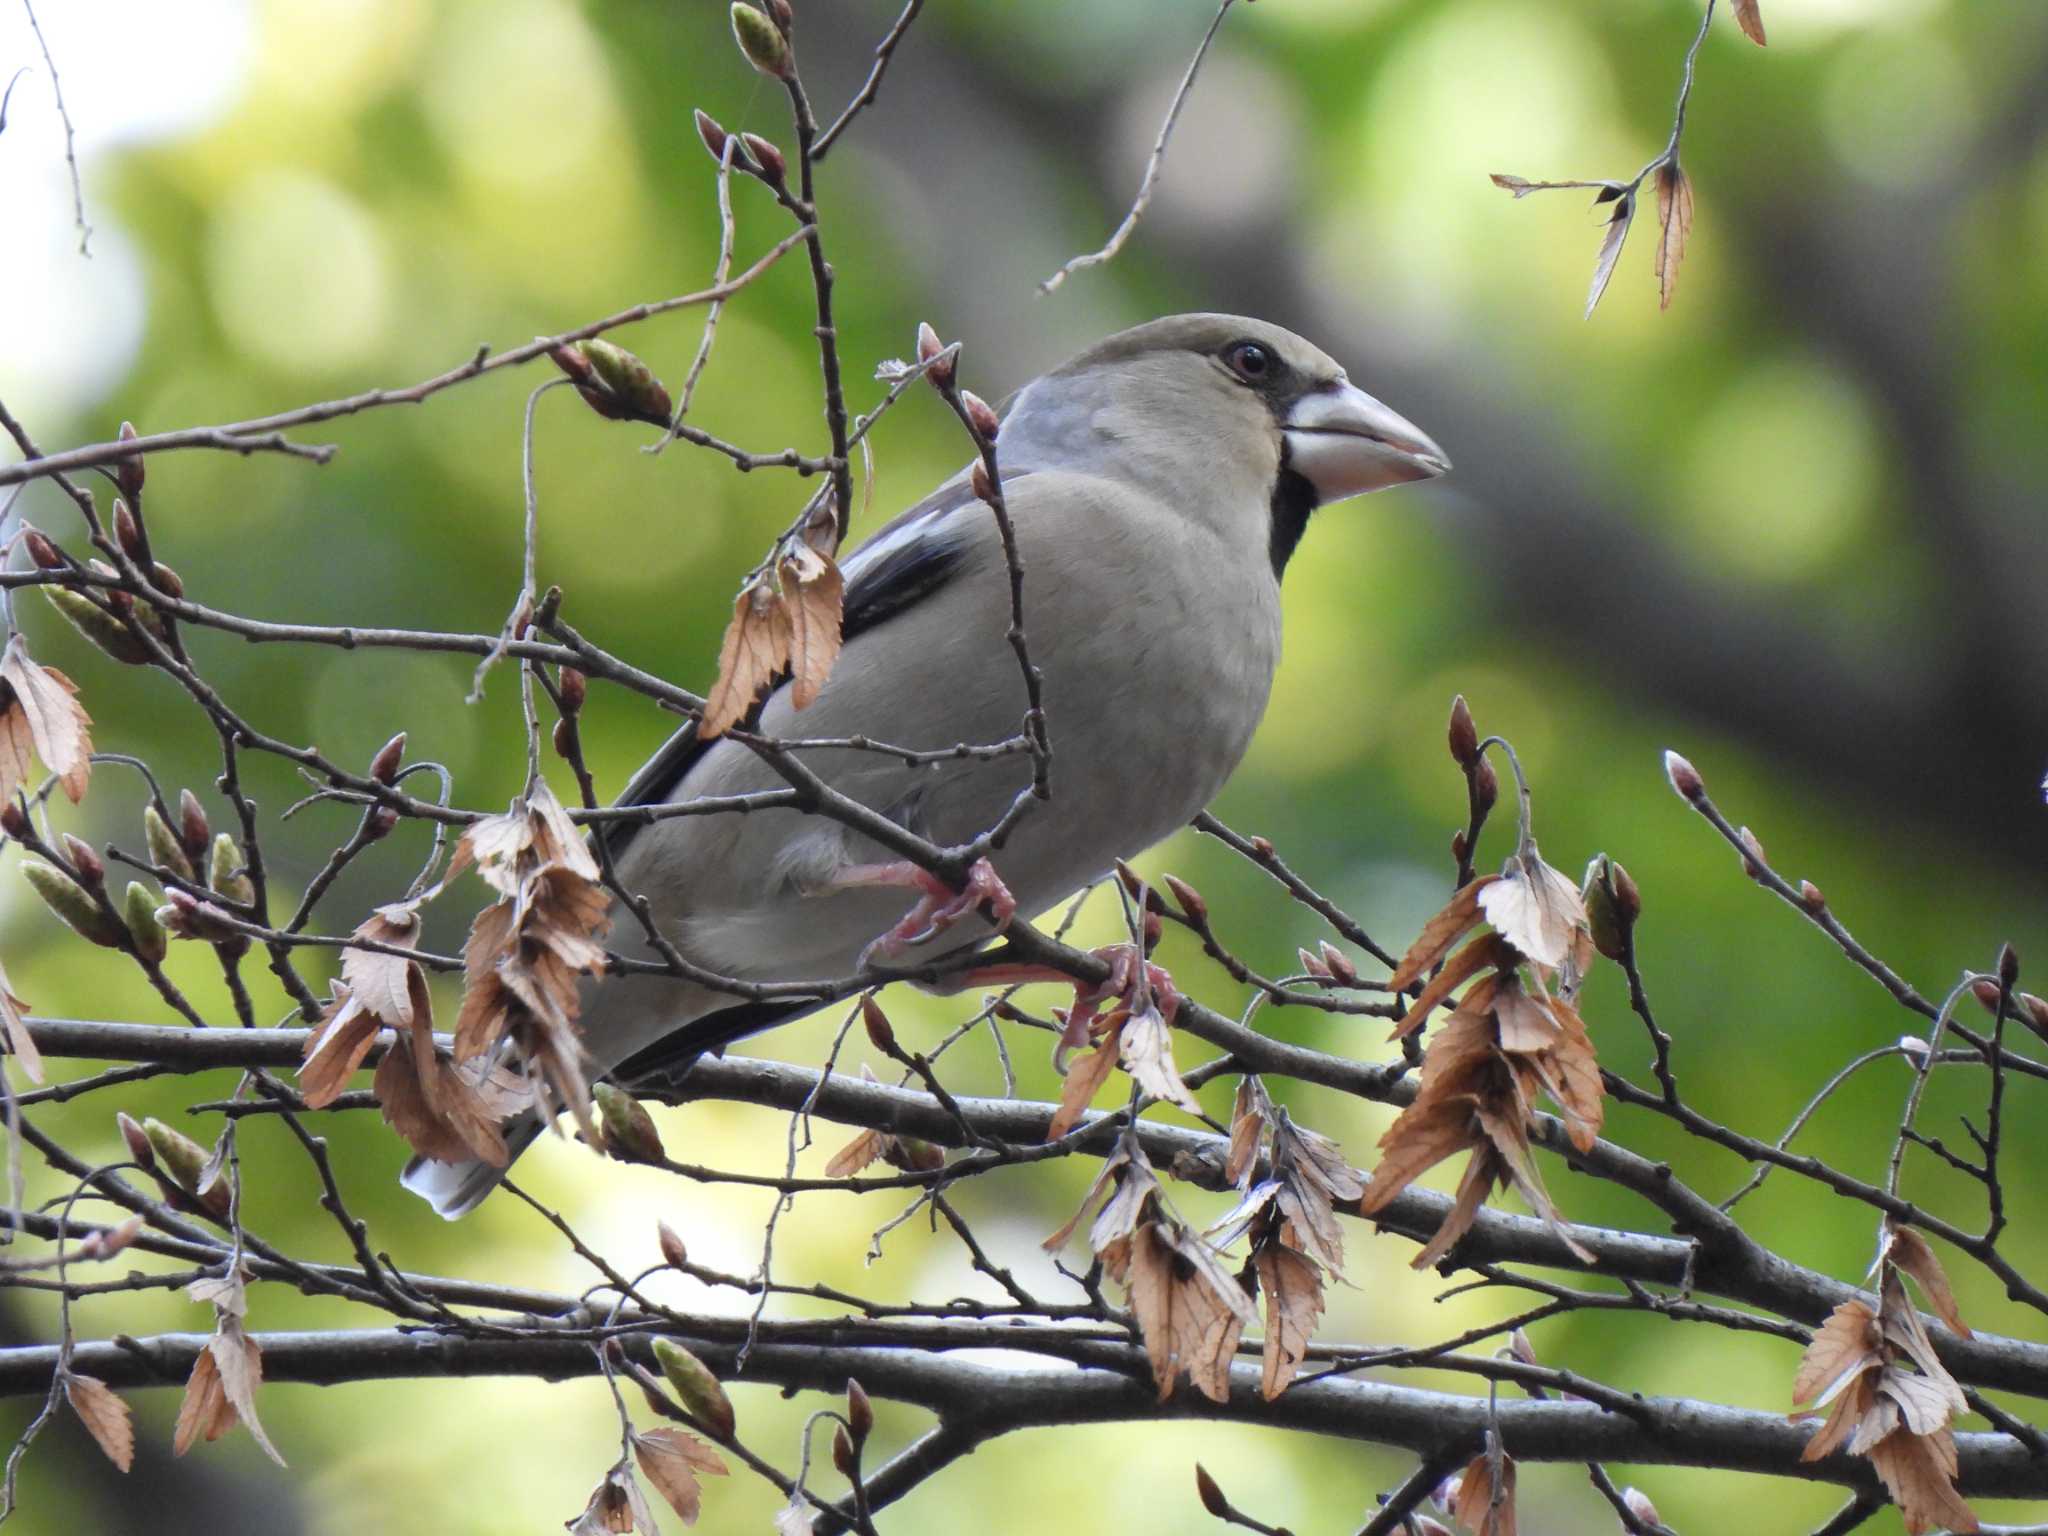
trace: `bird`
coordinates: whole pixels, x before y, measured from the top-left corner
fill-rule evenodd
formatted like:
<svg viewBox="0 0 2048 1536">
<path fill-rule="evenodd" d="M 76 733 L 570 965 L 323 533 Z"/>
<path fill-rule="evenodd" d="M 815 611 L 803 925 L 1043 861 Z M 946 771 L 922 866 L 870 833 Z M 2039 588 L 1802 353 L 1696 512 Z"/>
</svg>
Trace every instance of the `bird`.
<svg viewBox="0 0 2048 1536">
<path fill-rule="evenodd" d="M 1050 755 L 1048 800 L 1030 807 L 992 860 L 991 878 L 957 894 L 840 823 L 790 807 L 611 824 L 605 836 L 620 880 L 684 957 L 716 974 L 750 981 L 824 981 L 948 927 L 954 949 L 994 932 L 984 897 L 1029 918 L 1190 822 L 1222 788 L 1246 752 L 1265 709 L 1282 648 L 1280 581 L 1317 507 L 1447 472 L 1450 460 L 1424 432 L 1354 383 L 1336 360 L 1289 329 L 1248 317 L 1192 312 L 1160 318 L 1110 336 L 1019 389 L 1000 409 L 996 461 L 1022 568 L 1022 613 L 1031 661 L 1040 669 Z M 875 533 L 843 561 L 842 651 L 820 692 L 799 714 L 787 679 L 760 704 L 754 730 L 771 737 L 844 741 L 855 736 L 925 752 L 1017 736 L 1027 700 L 1010 630 L 1009 569 L 991 510 L 975 492 L 971 464 Z M 633 971 L 586 981 L 580 1025 L 591 1066 L 625 1082 L 655 1066 L 670 1071 L 817 1005 L 750 1001 L 672 976 Z M 1032 760 L 1020 754 L 913 763 L 887 753 L 838 746 L 803 750 L 802 761 L 838 791 L 941 846 L 958 846 L 989 827 L 1031 782 Z M 781 788 L 775 770 L 730 737 L 704 741 L 695 721 L 679 730 L 625 786 L 619 805 L 654 805 Z M 451 1220 L 474 1208 L 506 1173 L 490 1163 L 413 1159 L 403 1182 Z M 505 1134 L 515 1157 L 543 1127 L 531 1110 Z"/>
</svg>

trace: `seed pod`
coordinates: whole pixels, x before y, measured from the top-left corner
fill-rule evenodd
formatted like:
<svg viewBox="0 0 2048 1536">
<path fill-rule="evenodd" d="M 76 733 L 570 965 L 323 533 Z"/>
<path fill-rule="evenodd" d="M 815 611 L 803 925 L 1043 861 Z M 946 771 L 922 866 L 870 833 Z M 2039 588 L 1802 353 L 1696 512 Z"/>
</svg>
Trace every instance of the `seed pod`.
<svg viewBox="0 0 2048 1536">
<path fill-rule="evenodd" d="M 252 906 L 256 899 L 255 887 L 246 872 L 246 862 L 242 851 L 229 834 L 221 833 L 216 836 L 212 845 L 209 867 L 208 884 L 210 889 L 230 902 L 243 907 Z"/>
<path fill-rule="evenodd" d="M 129 665 L 146 665 L 151 659 L 150 652 L 129 626 L 83 593 L 74 589 L 52 585 L 40 588 L 44 597 L 80 634 L 102 652 L 113 659 Z"/>
<path fill-rule="evenodd" d="M 690 1351 L 672 1339 L 657 1336 L 652 1343 L 653 1353 L 666 1379 L 685 1408 L 721 1436 L 730 1436 L 736 1422 L 731 1402 L 715 1375 Z"/>
<path fill-rule="evenodd" d="M 146 477 L 144 455 L 137 454 L 120 460 L 116 474 L 121 493 L 129 502 L 139 504 Z M 134 441 L 138 434 L 131 422 L 122 421 L 118 435 L 122 442 Z"/>
<path fill-rule="evenodd" d="M 639 1101 L 612 1084 L 601 1081 L 593 1085 L 593 1095 L 598 1109 L 605 1150 L 617 1160 L 632 1162 L 658 1162 L 665 1159 L 665 1147 L 649 1113 Z"/>
<path fill-rule="evenodd" d="M 105 869 L 103 860 L 89 844 L 67 832 L 61 838 L 67 858 L 78 881 L 90 892 L 104 889 Z"/>
<path fill-rule="evenodd" d="M 742 1 L 731 6 L 731 25 L 738 46 L 751 65 L 762 73 L 778 79 L 789 79 L 792 73 L 790 48 L 782 31 L 765 13 Z"/>
<path fill-rule="evenodd" d="M 179 834 L 188 859 L 196 866 L 207 857 L 211 836 L 208 820 L 196 796 L 187 788 L 180 793 L 179 818 Z"/>
<path fill-rule="evenodd" d="M 130 882 L 126 890 L 122 913 L 137 952 L 145 959 L 153 963 L 162 963 L 168 950 L 168 935 L 155 914 L 159 904 L 156 895 L 140 882 Z"/>
<path fill-rule="evenodd" d="M 123 948 L 127 932 L 80 884 L 62 871 L 42 860 L 24 859 L 21 864 L 22 873 L 47 907 L 79 935 L 102 947 Z"/>
<path fill-rule="evenodd" d="M 402 762 L 407 739 L 406 732 L 400 732 L 390 739 L 374 756 L 369 767 L 369 776 L 378 783 L 387 786 L 394 784 Z"/>
</svg>

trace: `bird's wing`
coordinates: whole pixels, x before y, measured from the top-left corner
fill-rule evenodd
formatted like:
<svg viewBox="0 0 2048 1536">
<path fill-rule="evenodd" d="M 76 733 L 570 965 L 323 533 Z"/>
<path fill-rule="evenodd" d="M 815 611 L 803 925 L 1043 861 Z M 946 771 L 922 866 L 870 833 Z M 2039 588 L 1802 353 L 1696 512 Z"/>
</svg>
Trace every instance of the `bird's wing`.
<svg viewBox="0 0 2048 1536">
<path fill-rule="evenodd" d="M 940 589 L 963 563 L 969 550 L 970 532 L 961 516 L 980 505 L 965 477 L 949 482 L 880 529 L 842 564 L 846 583 L 842 615 L 842 645 L 847 644 Z M 620 806 L 660 804 L 669 798 L 711 743 L 699 741 L 697 721 L 684 724 L 631 778 L 615 803 Z M 615 822 L 607 835 L 611 850 L 616 856 L 639 829 L 639 823 Z M 1028 472 L 1021 471 L 1002 475 L 1005 486 Z"/>
</svg>

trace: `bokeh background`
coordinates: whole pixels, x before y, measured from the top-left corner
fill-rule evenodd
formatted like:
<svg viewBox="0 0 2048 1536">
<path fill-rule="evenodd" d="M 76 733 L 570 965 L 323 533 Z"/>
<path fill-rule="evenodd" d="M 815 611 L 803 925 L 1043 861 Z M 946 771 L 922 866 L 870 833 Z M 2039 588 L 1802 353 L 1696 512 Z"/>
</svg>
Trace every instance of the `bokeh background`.
<svg viewBox="0 0 2048 1536">
<path fill-rule="evenodd" d="M 923 318 L 966 343 L 965 380 L 992 399 L 1109 329 L 1179 308 L 1256 312 L 1310 334 L 1449 448 L 1457 474 L 1321 516 L 1289 571 L 1287 658 L 1265 728 L 1218 810 L 1263 834 L 1395 949 L 1447 892 L 1462 789 L 1441 745 L 1451 695 L 1513 740 L 1534 777 L 1543 849 L 1568 869 L 1606 849 L 1643 887 L 1645 963 L 1686 1091 L 1702 1109 L 1771 1136 L 1838 1064 L 1919 1025 L 1765 894 L 1665 786 L 1657 753 L 1677 746 L 1792 876 L 1811 876 L 1875 950 L 1934 995 L 2006 940 L 2045 961 L 2042 772 L 2048 764 L 2048 522 L 2048 9 L 1917 0 L 1766 0 L 1767 52 L 1720 23 L 1703 49 L 1685 150 L 1699 215 L 1676 304 L 1658 313 L 1646 217 L 1593 321 L 1580 314 L 1599 229 L 1573 193 L 1512 202 L 1486 176 L 1627 176 L 1662 144 L 1696 6 L 1667 0 L 1265 0 L 1235 8 L 1194 96 L 1151 213 L 1121 260 L 1041 298 L 1036 282 L 1115 224 L 1210 8 L 1206 0 L 934 2 L 821 183 L 854 406 Z M 40 8 L 77 128 L 92 256 L 81 259 L 47 77 L 20 12 L 0 7 L 0 71 L 28 64 L 0 142 L 0 394 L 47 446 L 224 420 L 432 374 L 468 356 L 704 283 L 716 254 L 714 186 L 690 110 L 788 142 L 782 94 L 743 66 L 712 0 L 46 1 Z M 68 1419 L 38 1442 L 22 1473 L 26 1531 L 537 1531 L 574 1515 L 617 1447 L 603 1386 L 411 1382 L 262 1393 L 284 1474 L 240 1435 L 171 1462 L 172 1392 L 138 1394 L 144 1449 L 133 1477 L 116 1479 Z M 157 548 L 201 600 L 265 618 L 494 630 L 517 587 L 521 371 L 303 434 L 342 446 L 332 465 L 190 453 L 151 462 Z M 708 683 L 730 596 L 804 489 L 588 416 L 560 391 L 540 411 L 541 573 L 595 639 L 691 687 Z M 985 1449 L 890 1517 L 893 1529 L 1185 1531 L 1200 1522 L 1189 1465 L 1202 1458 L 1244 1508 L 1303 1533 L 1354 1528 L 1406 1459 L 1350 1444 L 1183 1423 L 1027 1434 Z M 509 672 L 472 708 L 463 660 L 268 648 L 195 636 L 214 680 L 270 731 L 361 761 L 396 729 L 453 771 L 464 804 L 502 806 L 522 771 Z M 332 1126 L 350 1198 L 405 1266 L 575 1292 L 593 1279 L 533 1213 L 505 1198 L 449 1228 L 391 1185 L 403 1150 L 369 1115 Z M 751 448 L 823 450 L 806 275 L 792 259 L 729 310 L 694 418 Z M 545 1146 L 521 1173 L 622 1266 L 652 1262 L 658 1217 L 722 1269 L 753 1269 L 765 1205 Z M 1598 1315 L 1538 1328 L 1542 1356 L 1626 1387 L 1785 1409 L 1796 1352 L 1785 1344 Z M 815 1197 L 783 1229 L 776 1270 L 890 1298 L 977 1290 L 955 1246 L 913 1221 L 863 1257 L 894 1205 Z M 19 616 L 38 652 L 79 677 L 101 747 L 141 753 L 216 809 L 209 733 L 162 679 L 114 667 L 27 599 Z M 158 1020 L 148 990 L 66 935 L 13 879 L 0 880 L 0 950 L 18 989 L 47 1013 Z M 1440 1336 L 1518 1305 L 1505 1295 L 1433 1301 L 1445 1283 L 1361 1234 L 1323 1336 L 1380 1343 Z M 1621 1468 L 1680 1530 L 1807 1529 L 1837 1501 L 1828 1490 L 1673 1470 Z M 1219 848 L 1184 834 L 1143 861 L 1202 887 L 1234 944 L 1272 973 L 1318 931 Z M 1753 1231 L 1799 1261 L 1850 1278 L 1869 1261 L 1870 1214 L 1780 1177 L 1747 1207 Z M 244 1139 L 254 1225 L 297 1253 L 345 1259 L 303 1160 L 275 1126 Z M 963 1198 L 987 1239 L 1031 1274 L 1092 1168 L 1023 1169 Z M 800 59 L 822 112 L 849 96 L 893 11 L 865 0 L 798 0 Z M 878 431 L 871 527 L 958 465 L 958 429 L 920 392 Z M 1881 1171 L 1906 1074 L 1889 1060 L 1833 1100 L 1804 1143 L 1866 1178 Z M 731 1167 L 780 1168 L 783 1120 L 702 1105 L 661 1117 L 671 1151 Z M 42 1119 L 84 1149 L 115 1156 L 114 1109 L 168 1117 L 232 1081 L 107 1092 Z M 643 701 L 597 692 L 585 732 L 602 785 L 614 790 L 670 725 Z M 333 931 L 404 890 L 425 844 L 413 826 L 358 866 L 328 907 Z M 1581 1472 L 1549 1467 L 1523 1477 L 1524 1530 L 1610 1529 Z M 1720 1193 L 1746 1170 L 1639 1115 L 1615 1113 L 1610 1132 Z M 206 1312 L 173 1293 L 82 1304 L 82 1334 L 204 1328 Z M 1607 1063 L 1643 1076 L 1648 1054 L 1615 975 L 1598 975 L 1585 1007 Z M 101 841 L 139 842 L 140 782 L 108 766 L 70 826 Z M 354 822 L 326 807 L 279 830 L 271 854 L 289 894 Z M 1384 1114 L 1307 1092 L 1295 1108 L 1367 1164 Z M 740 1386 L 741 1423 L 786 1465 L 805 1404 Z M 1643 1205 L 1555 1169 L 1552 1192 L 1579 1219 L 1657 1225 Z M 620 336 L 678 383 L 700 322 L 684 312 Z M 1297 1011 L 1262 1018 L 1286 1037 L 1377 1056 L 1380 1032 Z M 773 1495 L 742 1479 L 709 1490 L 707 1529 L 766 1530 Z M 376 1321 L 265 1287 L 255 1329 Z M 2039 1338 L 2042 1324 L 1956 1264 L 1972 1320 Z M 2014 1253 L 2048 1263 L 2039 1183 L 2012 1189 Z M 2039 1161 L 2041 1094 L 2018 1083 L 2009 1117 L 2013 1166 Z M 759 187 L 735 186 L 743 257 L 786 227 Z M 1981 1197 L 1918 1160 L 1913 1191 L 1968 1226 Z M 0 1326 L 15 1340 L 52 1337 L 54 1311 L 20 1292 L 0 1300 Z M 899 1031 L 934 1039 L 961 1004 L 894 998 Z M 1244 996 L 1168 939 L 1182 983 L 1224 1009 Z M 818 1061 L 830 1016 L 748 1047 Z M 960 1088 L 1000 1086 L 985 1038 L 950 1058 Z M 1982 1089 L 1938 1087 L 1928 1123 L 1949 1137 Z M 77 545 L 69 509 L 36 489 L 16 510 Z M 453 946 L 481 888 L 444 900 L 438 948 Z M 1021 1092 L 1051 1090 L 1041 1046 L 1023 1039 Z M 262 764 L 255 792 L 276 811 L 302 786 Z M 197 994 L 226 1021 L 226 1001 L 188 958 Z M 885 1444 L 919 1424 L 885 1412 Z M 733 1306 L 679 1284 L 682 1305 Z M 0 1405 L 0 1439 L 31 1411 Z"/>
</svg>

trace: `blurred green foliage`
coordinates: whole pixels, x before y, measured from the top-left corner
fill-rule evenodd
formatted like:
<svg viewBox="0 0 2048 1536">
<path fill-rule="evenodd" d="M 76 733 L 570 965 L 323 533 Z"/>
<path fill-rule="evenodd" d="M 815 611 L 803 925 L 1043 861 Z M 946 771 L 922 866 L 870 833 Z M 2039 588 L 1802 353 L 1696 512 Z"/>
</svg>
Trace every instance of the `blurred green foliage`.
<svg viewBox="0 0 2048 1536">
<path fill-rule="evenodd" d="M 1943 625 L 1888 403 L 1871 379 L 1784 324 L 1767 244 L 1734 241 L 1716 212 L 1838 188 L 1871 217 L 1840 229 L 1846 267 L 1870 241 L 1939 242 L 1958 429 L 2025 486 L 2048 472 L 2048 158 L 2031 139 L 1945 223 L 1916 227 L 1909 213 L 1971 157 L 2044 41 L 2038 11 L 1922 1 L 1776 0 L 1766 55 L 1719 26 L 1705 48 L 1685 151 L 1702 210 L 1676 305 L 1657 313 L 1641 228 L 1595 323 L 1579 319 L 1597 231 L 1562 194 L 1511 203 L 1484 176 L 1629 174 L 1663 142 L 1692 7 L 1490 0 L 1263 0 L 1232 15 L 1153 212 L 1124 259 L 1038 301 L 1032 282 L 1110 228 L 1208 8 L 1156 0 L 931 6 L 886 81 L 875 143 L 856 126 L 821 182 L 853 406 L 879 399 L 873 365 L 908 350 L 919 317 L 968 342 L 962 378 L 992 398 L 1109 326 L 1222 301 L 1182 258 L 1220 241 L 1288 251 L 1407 368 L 1419 358 L 1503 410 L 1526 400 L 1650 537 L 1725 589 L 1819 614 L 1851 652 Z M 788 142 L 780 95 L 736 57 L 720 4 L 279 0 L 222 20 L 245 64 L 217 117 L 91 163 L 92 217 L 133 244 L 147 327 L 119 386 L 50 405 L 30 360 L 13 359 L 6 399 L 47 445 L 242 417 L 442 371 L 469 356 L 705 282 L 717 252 L 715 191 L 690 110 Z M 1732 854 L 1663 784 L 1656 751 L 1679 745 L 1788 873 L 1813 877 L 1872 948 L 1931 995 L 2007 940 L 2043 956 L 2039 872 L 1947 835 L 1936 782 L 1879 805 L 1739 740 L 1740 698 L 1712 724 L 1617 685 L 1605 668 L 1519 623 L 1517 593 L 1477 573 L 1455 481 L 1324 515 L 1289 572 L 1287 659 L 1264 731 L 1218 812 L 1259 833 L 1397 951 L 1447 891 L 1463 789 L 1441 743 L 1454 692 L 1530 767 L 1543 849 L 1567 869 L 1608 850 L 1642 885 L 1644 969 L 1696 1106 L 1769 1137 L 1842 1061 L 1917 1027 L 1812 930 L 1745 881 Z M 300 434 L 341 446 L 333 464 L 191 452 L 151 461 L 156 547 L 200 601 L 269 619 L 494 631 L 518 583 L 523 369 Z M 601 1384 L 419 1382 L 263 1393 L 288 1480 L 238 1436 L 200 1453 L 318 1531 L 530 1529 L 573 1516 L 617 1446 Z M 620 655 L 696 688 L 708 683 L 731 592 L 808 488 L 596 419 L 560 390 L 539 408 L 540 568 L 573 624 Z M 897 1519 L 920 1529 L 1184 1531 L 1198 1523 L 1190 1464 L 1203 1459 L 1241 1507 L 1302 1532 L 1358 1524 L 1402 1458 L 1299 1437 L 1184 1424 L 1035 1433 L 991 1446 L 920 1492 Z M 209 678 L 267 730 L 361 763 L 395 730 L 451 770 L 462 803 L 497 808 L 517 790 L 523 763 L 510 671 L 469 707 L 467 659 L 265 646 L 196 635 Z M 577 1292 L 594 1279 L 532 1211 L 504 1196 L 450 1227 L 394 1187 L 403 1148 L 368 1114 L 330 1126 L 350 1202 L 405 1267 Z M 793 258 L 728 310 L 692 419 L 752 449 L 823 451 L 808 280 Z M 757 1192 L 674 1183 L 559 1145 L 540 1149 L 521 1175 L 625 1269 L 655 1261 L 654 1221 L 669 1220 L 703 1263 L 751 1273 L 767 1206 Z M 1543 1358 L 1632 1389 L 1787 1408 L 1791 1346 L 1593 1314 L 1536 1329 Z M 114 667 L 28 602 L 21 617 L 39 653 L 79 679 L 102 749 L 136 752 L 222 815 L 212 734 L 163 677 Z M 892 1299 L 975 1288 L 955 1243 L 914 1221 L 865 1254 L 888 1200 L 826 1197 L 781 1230 L 775 1272 Z M 149 988 L 72 940 L 10 880 L 0 891 L 0 945 L 17 988 L 48 1014 L 159 1020 Z M 1432 1301 L 1445 1284 L 1360 1232 L 1323 1336 L 1373 1343 L 1441 1336 L 1519 1305 L 1505 1294 Z M 1222 849 L 1186 833 L 1140 863 L 1193 881 L 1240 952 L 1275 975 L 1319 928 Z M 305 1161 L 278 1126 L 250 1125 L 243 1146 L 252 1226 L 294 1254 L 347 1261 Z M 1870 1213 L 1782 1175 L 1747 1207 L 1749 1229 L 1796 1261 L 1851 1279 L 1871 1253 Z M 1636 1473 L 1679 1530 L 1814 1524 L 1832 1496 L 1713 1473 Z M 983 1236 L 1029 1269 L 1093 1168 L 1015 1170 L 959 1198 Z M 876 434 L 870 529 L 959 464 L 958 429 L 919 391 Z M 1880 1173 L 1906 1074 L 1889 1060 L 1838 1095 L 1801 1144 L 1865 1178 Z M 780 1171 L 786 1123 L 725 1105 L 659 1115 L 671 1152 L 723 1167 Z M 823 112 L 851 94 L 887 10 L 799 4 L 801 57 Z M 92 1451 L 69 1432 L 38 1445 L 23 1474 L 28 1531 L 100 1527 Z M 37 1116 L 75 1147 L 116 1158 L 115 1107 L 217 1130 L 182 1107 L 232 1084 L 145 1082 Z M 614 790 L 673 724 L 641 699 L 594 690 L 583 730 L 601 786 Z M 404 889 L 426 847 L 412 826 L 349 873 L 327 905 L 332 932 Z M 1720 1193 L 1747 1170 L 1643 1115 L 1615 1113 L 1609 1133 Z M 1525 1530 L 1605 1529 L 1611 1517 L 1570 1468 L 1524 1474 Z M 275 834 L 272 867 L 292 895 L 354 822 L 346 808 L 315 805 Z M 83 1335 L 203 1327 L 183 1296 L 142 1293 L 77 1308 Z M 139 846 L 142 784 L 109 765 L 70 826 L 103 842 Z M 1608 1065 L 1645 1078 L 1648 1046 L 1610 969 L 1584 1006 Z M 1294 1107 L 1368 1165 L 1386 1115 L 1311 1089 Z M 807 1406 L 739 1386 L 741 1428 L 787 1466 Z M 677 386 L 702 318 L 685 311 L 620 335 Z M 1552 1192 L 1573 1218 L 1655 1225 L 1639 1201 L 1554 1170 Z M 1381 1056 L 1380 1030 L 1269 1010 L 1260 1026 L 1331 1050 Z M 251 1327 L 371 1326 L 375 1319 L 266 1286 Z M 743 1477 L 707 1490 L 708 1527 L 766 1530 L 772 1493 Z M 2040 1185 L 2011 1189 L 2013 1256 L 2048 1260 Z M 1913 1193 L 1968 1226 L 1981 1196 L 1917 1157 Z M 1204 1001 L 1236 1010 L 1244 996 L 1171 936 L 1165 960 Z M 1959 1263 L 1965 1313 L 1994 1331 L 2039 1331 Z M 785 228 L 757 187 L 735 185 L 742 261 Z M 839 1021 L 828 1014 L 748 1047 L 818 1061 Z M 2007 1156 L 2029 1167 L 2044 1149 L 2028 1083 L 2015 1086 Z M 1946 1136 L 1982 1105 L 1977 1083 L 1938 1083 L 1927 1121 Z M 891 998 L 899 1033 L 934 1039 L 962 1004 Z M 995 1091 L 996 1060 L 980 1038 L 950 1057 L 960 1086 Z M 269 813 L 306 789 L 277 763 L 246 761 Z M 181 952 L 177 974 L 227 1023 L 210 957 Z M 76 549 L 75 518 L 41 488 L 21 509 Z M 455 946 L 475 887 L 443 900 L 431 943 Z M 167 1444 L 174 1394 L 139 1394 L 145 1438 Z M 1040 1046 L 1024 1040 L 1019 1092 L 1055 1091 Z M 1117 936 L 1114 907 L 1098 901 L 1078 930 L 1091 943 Z M 14 1325 L 49 1338 L 55 1312 L 13 1298 Z M 899 1445 L 919 1416 L 884 1407 L 879 1443 Z M 1424 418 L 1466 466 L 1491 451 Z M 973 119 L 932 107 L 936 94 L 986 98 Z M 815 1173 L 839 1142 L 823 1125 L 800 1166 Z M 165 1499 L 210 1497 L 182 1472 Z M 734 1306 L 679 1284 L 679 1304 Z"/>
</svg>

